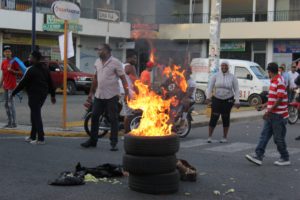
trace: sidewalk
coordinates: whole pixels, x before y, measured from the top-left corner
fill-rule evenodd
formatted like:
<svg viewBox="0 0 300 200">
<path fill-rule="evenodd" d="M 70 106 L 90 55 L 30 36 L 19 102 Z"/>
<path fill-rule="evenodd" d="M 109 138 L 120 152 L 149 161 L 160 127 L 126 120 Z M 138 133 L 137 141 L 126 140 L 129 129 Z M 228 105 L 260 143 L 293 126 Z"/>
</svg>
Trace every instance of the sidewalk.
<svg viewBox="0 0 300 200">
<path fill-rule="evenodd" d="M 86 135 L 83 126 L 82 127 L 83 122 L 71 122 L 69 123 L 68 124 L 68 128 L 65 130 L 59 127 L 44 127 L 45 132 L 46 136 L 52 136 L 73 137 L 85 137 Z M 251 121 L 257 119 L 261 119 L 263 112 L 258 112 L 254 110 L 247 110 L 245 111 L 232 112 L 231 115 L 231 122 L 247 121 Z M 18 127 L 16 128 L 10 129 L 0 128 L 0 134 L 13 134 L 26 135 L 30 134 L 31 126 L 25 125 L 18 125 Z M 209 121 L 209 117 L 203 113 L 205 113 L 203 110 L 202 114 L 193 115 L 193 119 L 192 126 L 193 128 L 200 127 L 208 126 Z M 0 127 L 4 127 L 5 123 L 0 123 Z M 221 123 L 221 121 L 218 122 Z"/>
</svg>

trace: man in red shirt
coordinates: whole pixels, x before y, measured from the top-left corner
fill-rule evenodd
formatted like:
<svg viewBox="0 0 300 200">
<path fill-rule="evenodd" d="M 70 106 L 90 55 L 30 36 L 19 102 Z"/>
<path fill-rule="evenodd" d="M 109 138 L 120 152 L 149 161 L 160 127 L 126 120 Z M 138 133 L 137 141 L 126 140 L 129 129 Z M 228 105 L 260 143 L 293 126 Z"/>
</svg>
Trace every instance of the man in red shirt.
<svg viewBox="0 0 300 200">
<path fill-rule="evenodd" d="M 264 155 L 266 146 L 267 146 L 268 142 L 272 136 L 279 152 L 281 157 L 278 161 L 274 162 L 274 164 L 279 166 L 290 165 L 291 163 L 289 160 L 289 154 L 287 150 L 287 146 L 285 140 L 286 133 L 287 131 L 286 127 L 288 115 L 288 98 L 286 88 L 283 77 L 278 74 L 278 65 L 275 63 L 269 63 L 267 68 L 269 76 L 271 80 L 269 91 L 268 102 L 265 104 L 258 107 L 257 108 L 258 111 L 262 110 L 266 108 L 267 110 L 263 117 L 264 121 L 264 127 L 261 133 L 260 139 L 255 151 L 255 155 L 246 155 L 246 160 L 261 166 Z"/>
<path fill-rule="evenodd" d="M 2 75 L 2 76 L 0 84 L 0 87 L 3 87 L 4 92 L 5 106 L 8 118 L 8 124 L 3 127 L 8 128 L 14 128 L 17 126 L 16 123 L 16 115 L 14 103 L 14 99 L 11 96 L 12 92 L 15 88 L 17 83 L 16 80 L 16 75 L 21 73 L 20 72 L 20 71 L 17 63 L 15 62 L 11 63 L 12 58 L 12 54 L 11 47 L 7 45 L 3 48 L 4 57 L 5 57 L 1 65 Z"/>
<path fill-rule="evenodd" d="M 154 63 L 150 61 L 148 61 L 146 65 L 146 69 L 141 73 L 140 78 L 141 82 L 144 84 L 149 86 L 150 89 L 151 87 L 151 73 L 153 66 L 154 68 Z"/>
</svg>

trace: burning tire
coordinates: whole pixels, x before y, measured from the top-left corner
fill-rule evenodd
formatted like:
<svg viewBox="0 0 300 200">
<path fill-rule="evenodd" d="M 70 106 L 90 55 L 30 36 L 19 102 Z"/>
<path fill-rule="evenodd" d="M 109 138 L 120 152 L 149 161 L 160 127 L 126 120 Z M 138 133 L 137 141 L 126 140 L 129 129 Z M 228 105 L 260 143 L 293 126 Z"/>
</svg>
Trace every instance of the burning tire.
<svg viewBox="0 0 300 200">
<path fill-rule="evenodd" d="M 146 175 L 155 174 L 161 174 L 173 172 L 176 168 L 176 164 L 177 160 L 175 155 L 167 156 L 154 156 L 156 157 L 150 156 L 152 157 L 148 156 L 147 157 L 143 156 L 135 156 L 127 154 L 126 153 L 123 157 L 123 166 L 124 170 L 130 172 L 128 173 L 133 173 L 137 175 L 142 174 Z"/>
<path fill-rule="evenodd" d="M 164 194 L 177 192 L 179 187 L 179 173 L 176 171 L 172 171 L 174 172 L 164 174 L 148 175 L 140 175 L 130 174 L 129 179 L 129 186 L 132 190 L 145 193 L 154 194 Z"/>
<path fill-rule="evenodd" d="M 138 156 L 163 156 L 174 155 L 179 149 L 179 140 L 178 135 L 174 134 L 167 136 L 156 136 L 152 137 L 140 136 L 135 136 L 131 134 L 127 134 L 125 137 L 124 146 L 125 152 L 128 154 Z"/>
</svg>

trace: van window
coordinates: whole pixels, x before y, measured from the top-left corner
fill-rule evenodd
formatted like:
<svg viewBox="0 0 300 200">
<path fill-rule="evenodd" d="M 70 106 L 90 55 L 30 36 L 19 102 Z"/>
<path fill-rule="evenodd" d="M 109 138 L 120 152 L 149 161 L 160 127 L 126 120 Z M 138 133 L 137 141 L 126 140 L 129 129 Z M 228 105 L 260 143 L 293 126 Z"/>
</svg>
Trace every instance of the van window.
<svg viewBox="0 0 300 200">
<path fill-rule="evenodd" d="M 58 64 L 54 63 L 50 63 L 49 65 L 49 69 L 51 72 L 55 72 L 57 68 L 60 69 Z"/>
<path fill-rule="evenodd" d="M 250 66 L 251 69 L 258 79 L 267 79 L 269 78 L 268 75 L 265 70 L 264 70 L 259 66 Z"/>
<path fill-rule="evenodd" d="M 247 79 L 247 75 L 251 75 L 251 73 L 244 67 L 237 67 L 236 65 L 235 70 L 235 76 L 239 79 Z"/>
</svg>

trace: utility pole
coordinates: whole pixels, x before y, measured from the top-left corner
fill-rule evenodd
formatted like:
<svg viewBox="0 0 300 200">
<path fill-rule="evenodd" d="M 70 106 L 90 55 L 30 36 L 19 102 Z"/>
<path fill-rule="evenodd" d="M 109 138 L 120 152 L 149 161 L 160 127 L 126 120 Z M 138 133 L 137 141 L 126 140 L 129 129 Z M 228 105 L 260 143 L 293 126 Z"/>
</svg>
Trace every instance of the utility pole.
<svg viewBox="0 0 300 200">
<path fill-rule="evenodd" d="M 33 52 L 36 48 L 35 49 L 36 43 L 36 0 L 32 0 L 32 44 L 31 49 Z"/>
</svg>

